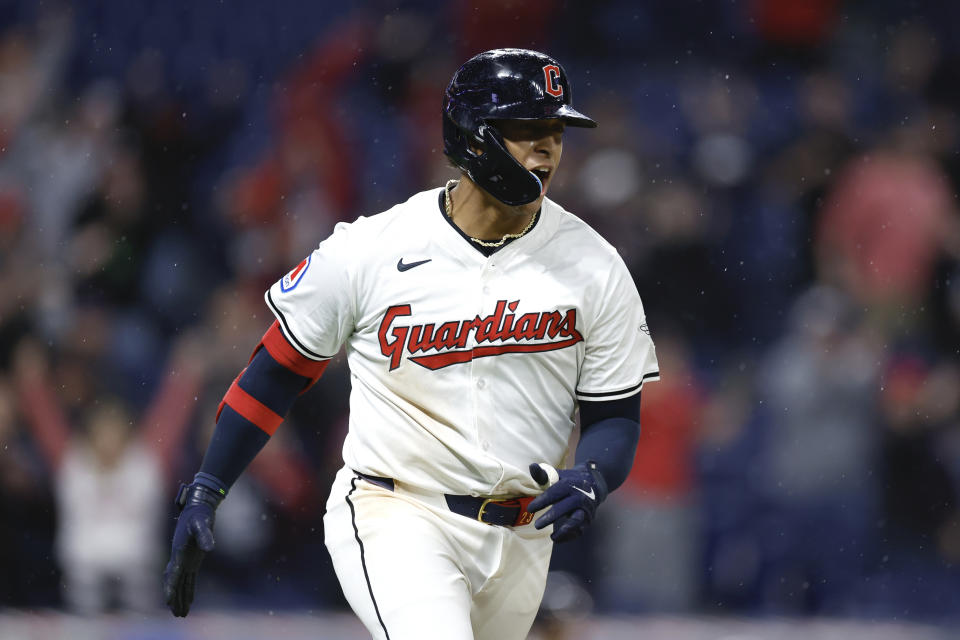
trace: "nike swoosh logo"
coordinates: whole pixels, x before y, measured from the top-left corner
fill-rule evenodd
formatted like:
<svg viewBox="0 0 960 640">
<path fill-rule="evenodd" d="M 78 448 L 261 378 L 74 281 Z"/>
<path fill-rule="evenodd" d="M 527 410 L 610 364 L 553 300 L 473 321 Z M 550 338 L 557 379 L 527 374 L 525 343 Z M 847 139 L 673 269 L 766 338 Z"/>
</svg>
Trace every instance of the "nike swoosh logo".
<svg viewBox="0 0 960 640">
<path fill-rule="evenodd" d="M 595 500 L 595 493 L 593 488 L 591 487 L 590 491 L 588 492 L 578 487 L 574 486 L 573 488 L 586 496 L 591 500 Z"/>
<path fill-rule="evenodd" d="M 404 263 L 401 257 L 397 264 L 397 271 L 403 272 L 426 263 L 432 261 L 432 259 L 427 259 L 415 262 L 409 263 Z"/>
</svg>

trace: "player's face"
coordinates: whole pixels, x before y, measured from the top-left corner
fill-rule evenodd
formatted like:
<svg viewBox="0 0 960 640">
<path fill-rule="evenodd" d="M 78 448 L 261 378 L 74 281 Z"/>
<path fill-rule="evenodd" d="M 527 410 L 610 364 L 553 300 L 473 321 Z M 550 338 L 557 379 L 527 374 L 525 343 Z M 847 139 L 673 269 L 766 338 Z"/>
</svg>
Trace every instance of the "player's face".
<svg viewBox="0 0 960 640">
<path fill-rule="evenodd" d="M 498 120 L 495 125 L 502 135 L 507 149 L 515 159 L 527 169 L 535 173 L 544 185 L 543 193 L 545 194 L 559 164 L 562 151 L 562 137 L 565 125 L 561 119 L 550 119 L 546 120 Z"/>
</svg>

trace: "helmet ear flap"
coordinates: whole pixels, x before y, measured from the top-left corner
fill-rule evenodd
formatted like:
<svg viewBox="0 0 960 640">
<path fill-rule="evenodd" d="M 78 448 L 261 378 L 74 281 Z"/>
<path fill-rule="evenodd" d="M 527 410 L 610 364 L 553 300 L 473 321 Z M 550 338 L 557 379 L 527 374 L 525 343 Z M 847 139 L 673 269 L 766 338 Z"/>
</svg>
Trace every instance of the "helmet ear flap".
<svg viewBox="0 0 960 640">
<path fill-rule="evenodd" d="M 536 200 L 542 193 L 543 186 L 539 178 L 520 164 L 507 150 L 501 134 L 493 125 L 483 122 L 476 132 L 483 141 L 481 149 L 483 153 L 475 155 L 467 171 L 471 179 L 504 203 L 513 206 L 523 205 Z"/>
<path fill-rule="evenodd" d="M 538 177 L 523 167 L 507 150 L 501 134 L 494 126 L 481 120 L 475 130 L 462 129 L 454 118 L 456 110 L 447 108 L 443 123 L 445 152 L 473 181 L 499 200 L 510 206 L 519 206 L 536 200 L 542 193 L 542 184 Z"/>
<path fill-rule="evenodd" d="M 486 152 L 488 149 L 492 151 L 504 154 L 508 160 L 508 164 L 511 164 L 522 169 L 522 165 L 510 154 L 506 147 L 503 136 L 496 127 L 484 121 L 477 129 L 477 136 L 482 143 L 482 151 Z"/>
<path fill-rule="evenodd" d="M 484 140 L 476 134 L 481 124 L 474 112 L 468 105 L 449 96 L 443 108 L 443 128 L 444 152 L 462 169 L 469 172 L 469 166 L 482 156 L 474 149 L 478 148 L 483 152 Z"/>
<path fill-rule="evenodd" d="M 452 97 L 445 106 L 445 116 L 463 138 L 462 142 L 468 146 L 472 143 L 479 146 L 483 141 L 476 133 L 482 124 L 474 110 L 467 104 Z"/>
</svg>

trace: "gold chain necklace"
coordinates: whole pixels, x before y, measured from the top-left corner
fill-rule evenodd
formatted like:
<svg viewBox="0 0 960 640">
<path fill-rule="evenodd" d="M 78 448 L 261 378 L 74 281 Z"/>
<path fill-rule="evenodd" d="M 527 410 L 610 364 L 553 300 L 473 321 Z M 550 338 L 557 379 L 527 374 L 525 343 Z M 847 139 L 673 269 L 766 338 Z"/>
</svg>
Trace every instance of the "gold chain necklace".
<svg viewBox="0 0 960 640">
<path fill-rule="evenodd" d="M 520 232 L 516 234 L 505 234 L 498 242 L 488 242 L 467 235 L 470 240 L 484 247 L 500 247 L 504 245 L 507 240 L 518 238 L 526 234 L 532 227 L 537 215 L 534 214 L 524 229 Z M 445 187 L 445 211 L 447 216 L 452 220 L 452 200 L 450 195 L 452 187 L 458 183 L 456 180 L 449 180 Z"/>
</svg>

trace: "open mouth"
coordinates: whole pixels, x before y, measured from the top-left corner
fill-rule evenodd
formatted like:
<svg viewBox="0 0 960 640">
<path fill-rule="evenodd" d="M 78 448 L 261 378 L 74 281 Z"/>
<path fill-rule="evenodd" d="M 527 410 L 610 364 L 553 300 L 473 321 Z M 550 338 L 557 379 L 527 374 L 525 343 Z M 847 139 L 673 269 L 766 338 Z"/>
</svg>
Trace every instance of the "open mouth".
<svg viewBox="0 0 960 640">
<path fill-rule="evenodd" d="M 537 176 L 541 183 L 545 183 L 547 179 L 549 179 L 551 172 L 549 168 L 542 167 L 540 168 L 531 169 L 531 173 Z"/>
</svg>

